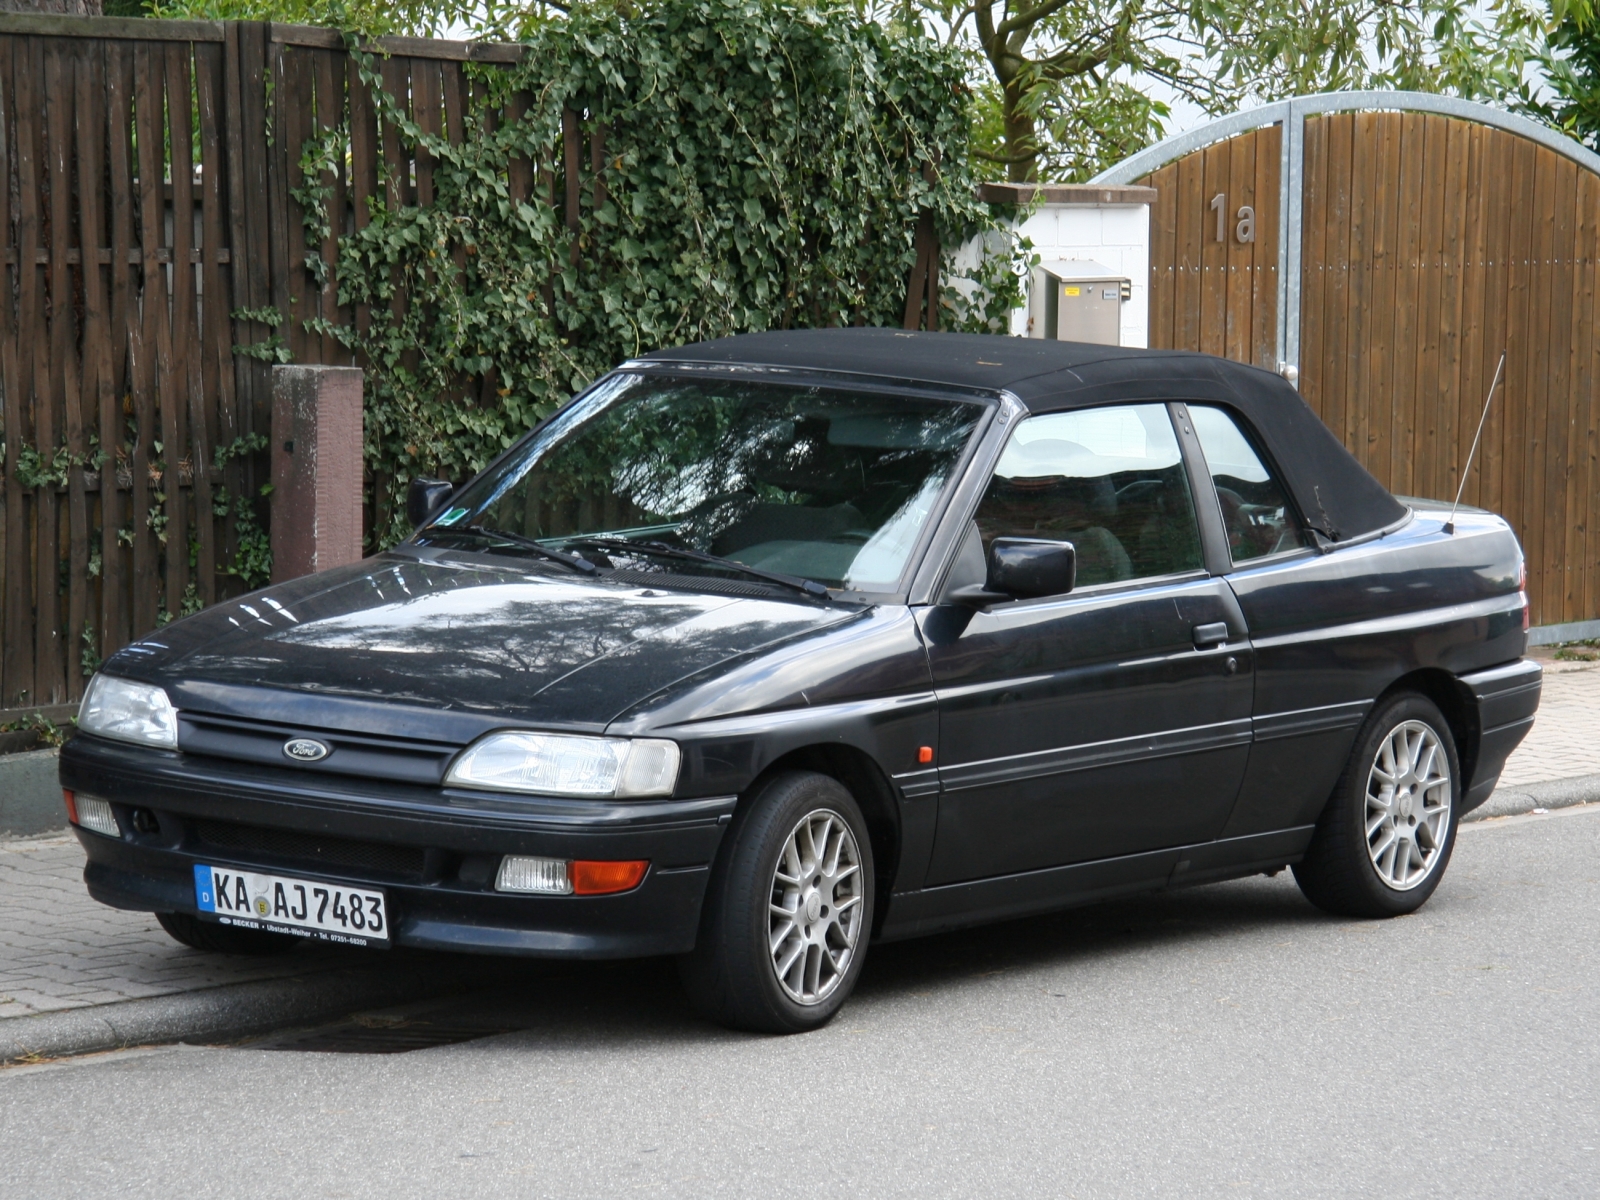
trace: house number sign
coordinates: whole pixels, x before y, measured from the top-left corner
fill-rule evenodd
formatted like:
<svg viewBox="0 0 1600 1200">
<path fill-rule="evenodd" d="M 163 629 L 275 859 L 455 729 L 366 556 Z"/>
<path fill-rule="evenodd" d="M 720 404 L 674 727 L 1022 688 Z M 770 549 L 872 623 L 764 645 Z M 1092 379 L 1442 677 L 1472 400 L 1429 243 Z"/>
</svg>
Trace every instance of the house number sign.
<svg viewBox="0 0 1600 1200">
<path fill-rule="evenodd" d="M 1255 213 L 1253 207 L 1246 205 L 1237 209 L 1234 236 L 1239 243 L 1246 244 L 1255 242 Z M 1209 204 L 1209 208 L 1215 213 L 1216 225 L 1216 241 L 1220 243 L 1227 241 L 1226 225 L 1226 193 L 1218 193 Z"/>
</svg>

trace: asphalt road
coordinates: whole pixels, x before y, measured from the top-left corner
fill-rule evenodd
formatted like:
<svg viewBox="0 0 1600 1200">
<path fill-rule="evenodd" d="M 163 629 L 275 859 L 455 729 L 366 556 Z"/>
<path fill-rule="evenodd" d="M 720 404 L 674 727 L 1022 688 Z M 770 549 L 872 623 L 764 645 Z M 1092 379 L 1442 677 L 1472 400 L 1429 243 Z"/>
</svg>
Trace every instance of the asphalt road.
<svg viewBox="0 0 1600 1200">
<path fill-rule="evenodd" d="M 0 1192 L 7 1197 L 101 1196 L 318 1197 L 685 1195 L 770 1196 L 1588 1196 L 1600 1188 L 1600 806 L 1465 828 L 1447 879 L 1421 914 L 1381 924 L 1326 919 L 1303 902 L 1286 873 L 873 950 L 859 993 L 828 1030 L 791 1039 L 733 1035 L 697 1023 L 683 1011 L 669 967 L 658 963 L 529 969 L 517 996 L 458 1003 L 400 1028 L 471 1018 L 521 1032 L 386 1056 L 242 1047 L 154 1049 L 0 1072 Z"/>
</svg>

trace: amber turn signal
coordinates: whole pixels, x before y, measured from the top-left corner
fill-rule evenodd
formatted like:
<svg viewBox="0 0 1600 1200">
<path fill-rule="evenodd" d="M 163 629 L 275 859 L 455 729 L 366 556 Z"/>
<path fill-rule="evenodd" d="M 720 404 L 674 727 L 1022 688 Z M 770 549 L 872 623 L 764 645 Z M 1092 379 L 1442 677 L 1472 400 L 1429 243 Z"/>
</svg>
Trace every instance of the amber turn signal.
<svg viewBox="0 0 1600 1200">
<path fill-rule="evenodd" d="M 921 764 L 928 764 L 933 761 L 934 753 L 932 746 L 923 746 L 918 748 L 917 761 Z"/>
<path fill-rule="evenodd" d="M 606 894 L 627 891 L 639 885 L 649 865 L 647 860 L 601 861 L 574 860 L 570 863 L 569 872 L 573 894 L 582 895 Z"/>
<path fill-rule="evenodd" d="M 74 792 L 64 788 L 62 792 L 64 803 L 70 823 L 74 825 L 79 824 Z"/>
</svg>

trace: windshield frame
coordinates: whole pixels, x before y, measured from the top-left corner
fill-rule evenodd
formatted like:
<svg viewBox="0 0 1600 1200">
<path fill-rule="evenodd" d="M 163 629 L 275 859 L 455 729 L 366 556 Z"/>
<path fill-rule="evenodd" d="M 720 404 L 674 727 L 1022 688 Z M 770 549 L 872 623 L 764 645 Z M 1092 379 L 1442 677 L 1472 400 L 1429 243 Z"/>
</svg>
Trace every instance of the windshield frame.
<svg viewBox="0 0 1600 1200">
<path fill-rule="evenodd" d="M 524 452 L 528 443 L 622 375 L 678 379 L 739 378 L 798 389 L 816 386 L 845 389 L 865 394 L 948 401 L 975 405 L 982 409 L 920 528 L 891 591 L 867 591 L 829 587 L 833 600 L 867 604 L 904 604 L 955 495 L 988 437 L 1006 393 L 929 382 L 823 369 L 799 369 L 740 363 L 705 363 L 654 359 L 626 361 L 568 400 L 457 488 L 456 495 L 507 460 Z M 394 548 L 421 557 L 458 556 L 485 557 L 482 551 L 419 545 L 431 526 L 425 524 Z M 527 566 L 541 572 L 544 568 L 531 560 Z M 495 555 L 494 562 L 505 563 L 505 556 Z"/>
</svg>

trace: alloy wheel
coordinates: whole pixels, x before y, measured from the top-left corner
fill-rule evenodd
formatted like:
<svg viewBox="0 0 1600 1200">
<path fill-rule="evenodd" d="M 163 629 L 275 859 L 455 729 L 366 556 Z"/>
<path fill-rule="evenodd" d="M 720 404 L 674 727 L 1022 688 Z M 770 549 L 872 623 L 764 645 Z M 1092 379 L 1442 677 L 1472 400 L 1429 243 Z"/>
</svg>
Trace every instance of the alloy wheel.
<svg viewBox="0 0 1600 1200">
<path fill-rule="evenodd" d="M 1429 877 L 1438 863 L 1449 829 L 1452 799 L 1449 759 L 1434 729 L 1425 722 L 1410 719 L 1396 726 L 1382 741 L 1370 771 L 1366 794 L 1366 834 L 1369 856 L 1379 878 L 1389 889 L 1410 891 Z"/>
<path fill-rule="evenodd" d="M 791 1000 L 806 1006 L 825 1001 L 846 975 L 860 936 L 863 905 L 861 854 L 855 837 L 846 821 L 833 810 L 818 809 L 802 817 L 785 839 L 774 870 L 769 899 L 769 947 L 771 964 L 779 984 Z"/>
</svg>

